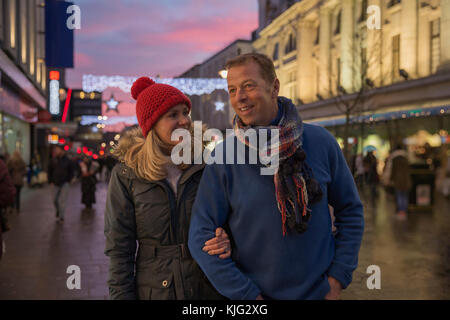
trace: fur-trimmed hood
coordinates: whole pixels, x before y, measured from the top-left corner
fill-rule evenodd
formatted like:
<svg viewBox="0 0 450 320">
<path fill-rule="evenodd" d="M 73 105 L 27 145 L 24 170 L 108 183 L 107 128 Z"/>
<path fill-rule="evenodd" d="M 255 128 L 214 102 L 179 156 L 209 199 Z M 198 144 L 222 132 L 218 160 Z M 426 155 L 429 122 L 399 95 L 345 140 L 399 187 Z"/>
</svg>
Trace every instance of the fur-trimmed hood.
<svg viewBox="0 0 450 320">
<path fill-rule="evenodd" d="M 120 161 L 124 161 L 125 157 L 131 146 L 139 142 L 140 141 L 144 140 L 143 133 L 142 135 L 142 130 L 138 127 L 134 128 L 126 131 L 121 137 L 118 144 L 114 146 L 113 151 L 113 156 L 117 158 Z"/>
</svg>

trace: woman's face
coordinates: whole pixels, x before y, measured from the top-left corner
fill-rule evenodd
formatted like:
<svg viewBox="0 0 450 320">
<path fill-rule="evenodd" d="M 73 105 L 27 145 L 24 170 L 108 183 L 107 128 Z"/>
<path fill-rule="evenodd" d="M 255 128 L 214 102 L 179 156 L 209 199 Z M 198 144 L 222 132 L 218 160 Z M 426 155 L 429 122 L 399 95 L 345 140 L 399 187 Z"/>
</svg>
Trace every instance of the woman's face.
<svg viewBox="0 0 450 320">
<path fill-rule="evenodd" d="M 183 140 L 181 137 L 179 141 L 172 141 L 171 136 L 173 131 L 180 128 L 189 130 L 191 124 L 191 120 L 189 115 L 189 111 L 188 107 L 184 104 L 178 104 L 167 111 L 158 121 L 155 125 L 154 129 L 159 138 L 166 144 L 174 146 Z"/>
</svg>

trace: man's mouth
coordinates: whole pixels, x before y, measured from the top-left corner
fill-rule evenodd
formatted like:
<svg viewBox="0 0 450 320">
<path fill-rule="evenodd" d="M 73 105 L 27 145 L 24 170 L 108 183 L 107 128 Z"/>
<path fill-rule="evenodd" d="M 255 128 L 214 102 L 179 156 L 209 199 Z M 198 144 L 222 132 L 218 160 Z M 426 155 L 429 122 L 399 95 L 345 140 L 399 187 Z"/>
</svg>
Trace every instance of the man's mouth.
<svg viewBox="0 0 450 320">
<path fill-rule="evenodd" d="M 244 106 L 242 107 L 241 108 L 240 106 L 239 111 L 245 113 L 247 111 L 252 109 L 254 107 L 252 106 Z"/>
</svg>

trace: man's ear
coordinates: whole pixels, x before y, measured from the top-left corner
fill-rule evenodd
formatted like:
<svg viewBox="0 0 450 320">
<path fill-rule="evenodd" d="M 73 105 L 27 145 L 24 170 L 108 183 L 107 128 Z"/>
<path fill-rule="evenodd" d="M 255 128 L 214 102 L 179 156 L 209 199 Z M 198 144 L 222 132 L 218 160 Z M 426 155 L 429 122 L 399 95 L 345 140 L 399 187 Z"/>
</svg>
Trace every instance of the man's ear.
<svg viewBox="0 0 450 320">
<path fill-rule="evenodd" d="M 272 99 L 276 99 L 278 97 L 280 88 L 280 82 L 278 78 L 277 77 L 274 81 L 272 93 Z"/>
</svg>

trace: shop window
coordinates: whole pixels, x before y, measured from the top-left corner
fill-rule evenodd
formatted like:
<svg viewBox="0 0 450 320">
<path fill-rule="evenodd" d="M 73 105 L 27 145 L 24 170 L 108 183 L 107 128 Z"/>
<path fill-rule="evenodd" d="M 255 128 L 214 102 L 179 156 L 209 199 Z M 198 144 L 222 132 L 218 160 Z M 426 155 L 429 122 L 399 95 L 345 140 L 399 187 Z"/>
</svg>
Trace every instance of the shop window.
<svg viewBox="0 0 450 320">
<path fill-rule="evenodd" d="M 279 56 L 278 49 L 279 49 L 279 45 L 277 42 L 274 47 L 274 49 L 272 57 L 273 61 L 274 61 L 278 60 Z"/>
<path fill-rule="evenodd" d="M 318 45 L 320 40 L 320 24 L 317 29 L 316 39 L 314 43 L 316 45 Z"/>
<path fill-rule="evenodd" d="M 430 48 L 431 52 L 430 51 L 431 63 L 431 73 L 435 73 L 440 63 L 440 56 L 441 52 L 440 43 L 440 19 L 436 19 L 436 20 L 430 22 L 431 26 L 431 44 Z"/>
<path fill-rule="evenodd" d="M 336 26 L 335 30 L 334 35 L 340 34 L 341 28 L 341 10 L 339 10 L 339 12 L 336 18 Z"/>
<path fill-rule="evenodd" d="M 336 63 L 337 78 L 336 81 L 337 88 L 339 88 L 341 85 L 341 62 L 340 58 L 337 58 Z"/>
<path fill-rule="evenodd" d="M 400 60 L 400 35 L 397 35 L 393 37 L 392 48 L 392 76 L 393 82 L 399 80 Z"/>
<path fill-rule="evenodd" d="M 387 4 L 387 8 L 390 8 L 396 5 L 401 3 L 401 0 L 389 0 Z"/>
<path fill-rule="evenodd" d="M 358 21 L 359 23 L 363 22 L 367 20 L 367 12 L 368 4 L 367 0 L 362 0 L 361 3 L 361 8 L 360 17 Z"/>
<path fill-rule="evenodd" d="M 296 50 L 296 37 L 291 33 L 289 36 L 288 42 L 286 43 L 285 50 L 285 54 L 287 54 L 295 50 Z"/>
</svg>

